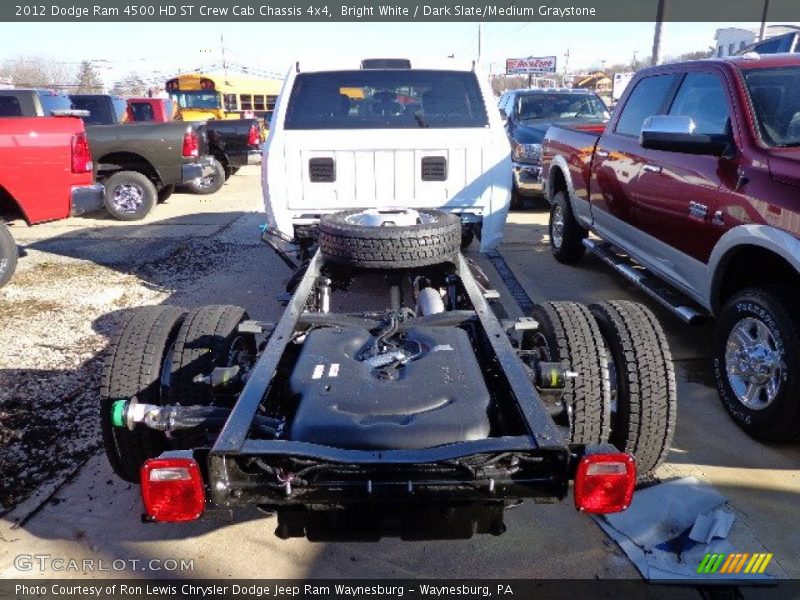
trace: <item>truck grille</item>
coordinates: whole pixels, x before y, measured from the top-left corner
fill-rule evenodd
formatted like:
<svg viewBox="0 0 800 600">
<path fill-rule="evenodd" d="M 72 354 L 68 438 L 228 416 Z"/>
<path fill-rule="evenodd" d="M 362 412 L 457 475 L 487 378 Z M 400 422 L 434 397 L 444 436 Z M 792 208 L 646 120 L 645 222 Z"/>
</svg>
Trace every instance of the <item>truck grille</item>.
<svg viewBox="0 0 800 600">
<path fill-rule="evenodd" d="M 309 176 L 311 182 L 335 182 L 335 164 L 333 158 L 311 158 L 309 161 Z"/>
<path fill-rule="evenodd" d="M 445 181 L 447 178 L 447 161 L 445 157 L 437 156 L 431 156 L 427 157 L 423 157 L 421 161 L 421 179 L 424 181 Z"/>
</svg>

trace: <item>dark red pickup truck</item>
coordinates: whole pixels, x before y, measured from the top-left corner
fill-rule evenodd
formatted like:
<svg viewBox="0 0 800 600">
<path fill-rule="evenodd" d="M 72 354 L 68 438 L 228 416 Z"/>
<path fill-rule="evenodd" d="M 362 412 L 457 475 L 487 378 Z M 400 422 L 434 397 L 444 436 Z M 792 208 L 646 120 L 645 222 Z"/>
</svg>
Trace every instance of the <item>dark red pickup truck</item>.
<svg viewBox="0 0 800 600">
<path fill-rule="evenodd" d="M 763 440 L 784 441 L 800 436 L 800 166 L 800 56 L 787 54 L 689 62 L 650 68 L 636 74 L 602 135 L 555 126 L 548 130 L 543 146 L 545 193 L 551 203 L 550 232 L 552 254 L 565 264 L 577 261 L 588 248 L 689 323 L 708 314 L 716 318 L 713 364 L 718 389 L 726 409 L 747 432 Z M 588 238 L 590 230 L 603 241 Z"/>
<path fill-rule="evenodd" d="M 17 247 L 2 217 L 23 218 L 29 225 L 60 219 L 103 208 L 103 185 L 94 185 L 92 161 L 82 119 L 70 116 L 53 117 L 17 118 L 0 118 L 0 288 L 9 281 L 14 272 L 17 260 Z"/>
</svg>

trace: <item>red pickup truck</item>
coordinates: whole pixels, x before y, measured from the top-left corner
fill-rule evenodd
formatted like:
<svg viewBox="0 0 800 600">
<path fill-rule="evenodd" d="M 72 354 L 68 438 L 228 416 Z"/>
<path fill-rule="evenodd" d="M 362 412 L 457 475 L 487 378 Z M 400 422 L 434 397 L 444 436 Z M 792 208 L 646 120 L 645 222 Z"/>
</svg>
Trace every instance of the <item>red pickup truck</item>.
<svg viewBox="0 0 800 600">
<path fill-rule="evenodd" d="M 30 225 L 42 222 L 61 219 L 103 208 L 103 185 L 94 185 L 92 161 L 82 119 L 70 116 L 26 118 L 0 118 L 0 218 L 0 288 L 10 280 L 17 263 L 17 247 L 5 222 L 6 218 L 22 218 Z"/>
<path fill-rule="evenodd" d="M 587 248 L 689 323 L 708 314 L 717 318 L 712 365 L 720 397 L 732 417 L 750 434 L 766 441 L 787 441 L 800 436 L 800 153 L 800 56 L 786 54 L 697 61 L 649 68 L 636 74 L 601 136 L 556 125 L 549 129 L 543 144 L 543 176 L 546 196 L 551 201 L 550 240 L 553 255 L 563 263 L 577 262 Z M 603 240 L 589 239 L 590 231 Z"/>
</svg>

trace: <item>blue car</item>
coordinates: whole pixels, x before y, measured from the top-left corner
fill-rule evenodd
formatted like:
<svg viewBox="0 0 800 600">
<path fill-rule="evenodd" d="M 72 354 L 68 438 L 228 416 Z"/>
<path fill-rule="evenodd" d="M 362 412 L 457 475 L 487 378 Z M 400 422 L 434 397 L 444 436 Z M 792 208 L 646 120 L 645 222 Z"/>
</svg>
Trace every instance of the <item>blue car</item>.
<svg viewBox="0 0 800 600">
<path fill-rule="evenodd" d="M 506 121 L 506 128 L 511 146 L 513 181 L 511 208 L 520 208 L 525 197 L 541 197 L 543 193 L 543 183 L 541 179 L 541 145 L 547 130 L 552 123 L 603 123 L 609 119 L 608 107 L 594 92 L 580 89 L 565 89 L 545 88 L 512 90 L 505 92 L 498 101 L 501 114 Z"/>
</svg>

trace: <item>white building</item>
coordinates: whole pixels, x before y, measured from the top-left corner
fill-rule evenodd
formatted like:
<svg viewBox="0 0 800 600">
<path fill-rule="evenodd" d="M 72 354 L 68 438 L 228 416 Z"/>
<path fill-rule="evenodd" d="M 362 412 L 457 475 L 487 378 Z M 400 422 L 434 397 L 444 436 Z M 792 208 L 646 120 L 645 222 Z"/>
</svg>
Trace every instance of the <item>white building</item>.
<svg viewBox="0 0 800 600">
<path fill-rule="evenodd" d="M 715 36 L 715 56 L 720 57 L 730 56 L 735 54 L 750 45 L 758 41 L 758 30 L 731 27 L 717 30 Z M 793 25 L 769 25 L 765 31 L 765 39 L 766 39 L 794 32 L 800 32 L 800 27 Z"/>
</svg>

